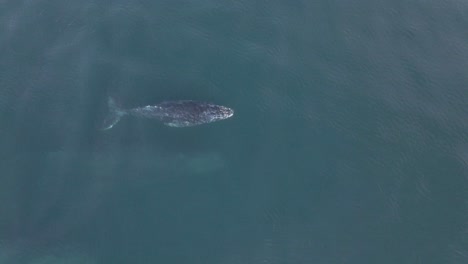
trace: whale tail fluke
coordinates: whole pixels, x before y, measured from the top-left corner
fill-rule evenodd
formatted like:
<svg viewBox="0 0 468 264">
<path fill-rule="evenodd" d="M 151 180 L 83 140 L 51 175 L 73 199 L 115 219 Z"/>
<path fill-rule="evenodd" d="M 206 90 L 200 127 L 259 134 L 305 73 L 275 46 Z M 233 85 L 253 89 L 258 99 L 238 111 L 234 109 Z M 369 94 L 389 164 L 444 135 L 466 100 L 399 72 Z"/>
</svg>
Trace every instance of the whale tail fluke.
<svg viewBox="0 0 468 264">
<path fill-rule="evenodd" d="M 110 129 L 116 124 L 120 121 L 121 117 L 127 114 L 127 112 L 119 107 L 115 101 L 112 97 L 108 97 L 108 113 L 103 122 L 101 130 L 106 130 Z"/>
</svg>

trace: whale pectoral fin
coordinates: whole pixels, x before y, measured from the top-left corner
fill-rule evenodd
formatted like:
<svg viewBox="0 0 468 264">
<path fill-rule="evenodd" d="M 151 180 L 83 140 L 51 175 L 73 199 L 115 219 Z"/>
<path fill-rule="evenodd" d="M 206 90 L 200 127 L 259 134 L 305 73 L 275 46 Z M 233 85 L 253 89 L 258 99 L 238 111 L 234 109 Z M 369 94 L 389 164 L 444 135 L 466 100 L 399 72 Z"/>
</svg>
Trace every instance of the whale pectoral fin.
<svg viewBox="0 0 468 264">
<path fill-rule="evenodd" d="M 192 123 L 186 121 L 182 122 L 175 121 L 172 121 L 168 122 L 164 122 L 164 125 L 171 127 L 186 127 L 193 126 L 193 124 L 190 124 Z"/>
<path fill-rule="evenodd" d="M 180 127 L 179 124 L 178 124 L 174 122 L 164 122 L 164 125 L 171 127 Z"/>
</svg>

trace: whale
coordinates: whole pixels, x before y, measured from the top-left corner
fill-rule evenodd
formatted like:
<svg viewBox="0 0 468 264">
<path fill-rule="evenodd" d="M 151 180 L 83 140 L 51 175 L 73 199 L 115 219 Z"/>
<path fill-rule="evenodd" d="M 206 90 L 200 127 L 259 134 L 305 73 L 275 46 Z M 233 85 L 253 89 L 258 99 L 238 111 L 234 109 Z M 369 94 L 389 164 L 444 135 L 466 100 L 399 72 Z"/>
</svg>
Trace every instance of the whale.
<svg viewBox="0 0 468 264">
<path fill-rule="evenodd" d="M 167 126 L 174 127 L 188 127 L 211 123 L 214 122 L 227 119 L 234 115 L 234 110 L 228 107 L 206 102 L 187 100 L 165 101 L 154 105 L 150 105 L 128 109 L 124 109 L 118 106 L 115 100 L 111 96 L 108 99 L 108 114 L 105 118 L 101 129 L 106 130 L 110 129 L 116 125 L 123 117 L 128 116 L 158 120 Z"/>
</svg>

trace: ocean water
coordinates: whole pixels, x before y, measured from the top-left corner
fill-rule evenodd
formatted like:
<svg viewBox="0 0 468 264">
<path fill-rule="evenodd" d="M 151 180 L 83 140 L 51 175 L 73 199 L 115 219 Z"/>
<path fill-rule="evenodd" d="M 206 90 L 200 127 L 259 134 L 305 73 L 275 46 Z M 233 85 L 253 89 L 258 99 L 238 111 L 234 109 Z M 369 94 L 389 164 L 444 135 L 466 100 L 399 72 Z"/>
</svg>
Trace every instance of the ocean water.
<svg viewBox="0 0 468 264">
<path fill-rule="evenodd" d="M 461 1 L 383 0 L 337 1 L 274 0 L 268 1 L 190 0 L 91 0 L 75 1 L 53 0 L 0 0 L 0 264 L 32 263 L 201 263 L 205 264 L 286 263 L 370 263 L 391 264 L 468 263 L 468 3 Z M 177 99 L 204 100 L 234 108 L 234 117 L 215 123 L 186 128 L 170 128 L 154 120 L 125 118 L 108 132 L 97 129 L 105 116 L 107 97 L 114 96 L 122 106 L 129 108 Z"/>
</svg>

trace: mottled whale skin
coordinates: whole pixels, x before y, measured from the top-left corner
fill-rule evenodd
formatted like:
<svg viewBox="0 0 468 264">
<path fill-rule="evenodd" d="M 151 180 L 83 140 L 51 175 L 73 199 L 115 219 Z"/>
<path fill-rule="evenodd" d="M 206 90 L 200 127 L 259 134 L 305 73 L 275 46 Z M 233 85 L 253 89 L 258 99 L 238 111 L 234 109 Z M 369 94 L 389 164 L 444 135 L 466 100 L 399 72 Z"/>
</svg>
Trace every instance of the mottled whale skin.
<svg viewBox="0 0 468 264">
<path fill-rule="evenodd" d="M 112 97 L 108 101 L 109 113 L 104 122 L 102 129 L 105 130 L 112 128 L 122 117 L 127 115 L 137 117 L 155 119 L 164 123 L 165 125 L 173 127 L 187 127 L 205 124 L 229 118 L 233 116 L 234 112 L 232 109 L 227 107 L 204 102 L 199 102 L 190 100 L 168 101 L 160 103 L 156 105 L 151 105 L 124 110 L 118 107 Z"/>
</svg>

